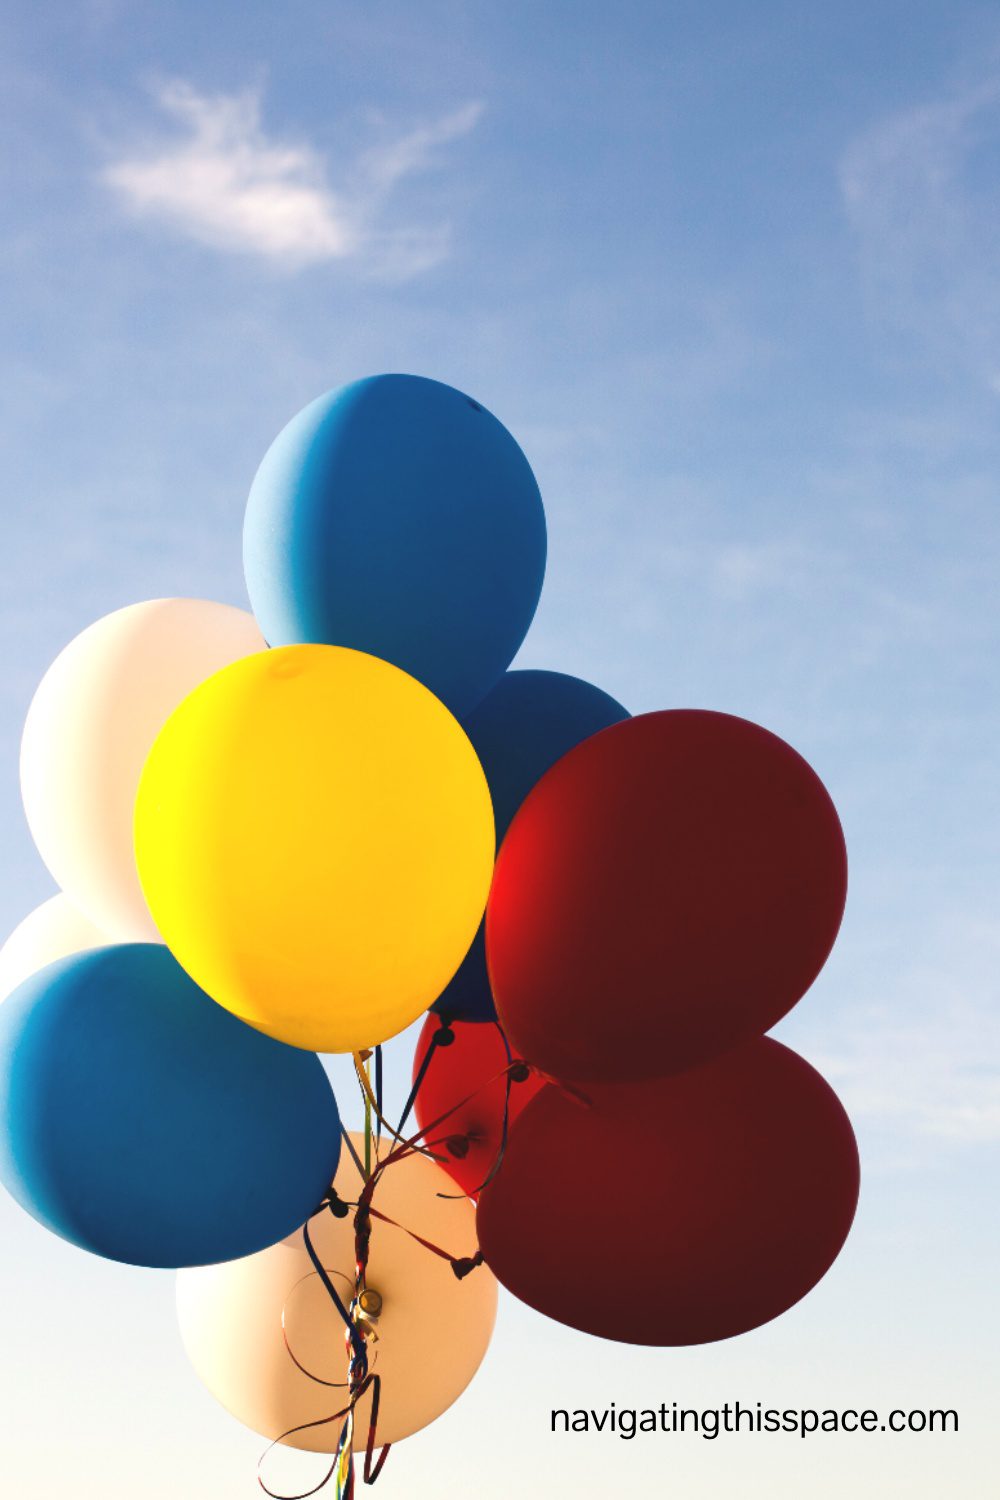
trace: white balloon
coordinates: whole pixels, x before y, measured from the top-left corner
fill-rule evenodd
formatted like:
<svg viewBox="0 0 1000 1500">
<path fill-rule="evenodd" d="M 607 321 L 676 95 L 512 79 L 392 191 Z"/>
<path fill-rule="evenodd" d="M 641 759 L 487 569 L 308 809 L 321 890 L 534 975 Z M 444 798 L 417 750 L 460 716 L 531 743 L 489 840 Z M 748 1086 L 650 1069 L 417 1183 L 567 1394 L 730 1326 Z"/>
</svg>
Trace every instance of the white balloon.
<svg viewBox="0 0 1000 1500">
<path fill-rule="evenodd" d="M 132 829 L 133 807 L 142 765 L 163 724 L 183 699 L 210 675 L 241 658 L 267 647 L 250 613 L 211 601 L 178 598 L 149 601 L 120 609 L 89 626 L 64 649 L 44 676 L 29 709 L 21 747 L 21 787 L 29 828 L 44 862 L 69 898 L 113 941 L 159 941 L 159 936 L 143 897 L 135 865 Z"/>
<path fill-rule="evenodd" d="M 110 939 L 77 910 L 64 894 L 60 893 L 47 900 L 25 917 L 0 948 L 0 1000 L 4 999 L 26 979 L 60 958 L 109 944 Z"/>
</svg>

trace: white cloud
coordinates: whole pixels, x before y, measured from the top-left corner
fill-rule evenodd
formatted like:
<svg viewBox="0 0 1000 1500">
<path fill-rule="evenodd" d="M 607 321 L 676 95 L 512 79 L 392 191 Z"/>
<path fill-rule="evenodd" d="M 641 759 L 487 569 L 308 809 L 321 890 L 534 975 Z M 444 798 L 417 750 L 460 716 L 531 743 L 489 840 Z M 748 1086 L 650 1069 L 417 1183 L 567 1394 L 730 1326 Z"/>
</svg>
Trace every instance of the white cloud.
<svg viewBox="0 0 1000 1500">
<path fill-rule="evenodd" d="M 322 262 L 363 258 L 366 270 L 398 279 L 424 271 L 446 257 L 451 246 L 448 225 L 386 229 L 380 222 L 387 198 L 403 179 L 436 164 L 438 149 L 470 133 L 483 110 L 475 102 L 361 155 L 355 170 L 343 174 L 350 186 L 339 192 L 330 186 L 325 159 L 308 144 L 280 142 L 267 136 L 262 126 L 259 93 L 205 96 L 177 79 L 155 89 L 156 103 L 184 129 L 181 137 L 111 161 L 101 173 L 104 181 L 133 215 L 166 223 L 195 241 L 218 250 L 256 256 L 288 272 Z"/>
<path fill-rule="evenodd" d="M 974 363 L 982 379 L 990 383 L 996 374 L 1000 328 L 1000 266 L 995 253 L 995 228 L 1000 208 L 996 180 L 986 153 L 1000 141 L 1000 80 L 993 78 L 947 97 L 894 113 L 858 135 L 843 155 L 839 174 L 843 203 L 859 245 L 862 269 L 875 317 L 905 334 Z"/>
</svg>

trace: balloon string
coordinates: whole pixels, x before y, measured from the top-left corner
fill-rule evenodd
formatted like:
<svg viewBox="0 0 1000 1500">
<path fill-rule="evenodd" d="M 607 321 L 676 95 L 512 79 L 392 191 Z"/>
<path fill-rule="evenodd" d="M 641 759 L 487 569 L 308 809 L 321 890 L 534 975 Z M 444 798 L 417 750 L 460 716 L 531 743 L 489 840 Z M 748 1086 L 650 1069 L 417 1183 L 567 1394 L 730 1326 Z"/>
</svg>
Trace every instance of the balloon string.
<svg viewBox="0 0 1000 1500">
<path fill-rule="evenodd" d="M 473 1257 L 455 1257 L 451 1253 L 425 1238 L 374 1207 L 370 1205 L 369 1212 L 374 1218 L 398 1228 L 430 1252 L 449 1262 L 458 1279 L 462 1280 L 467 1273 L 483 1262 L 481 1252 L 477 1251 Z"/>
<path fill-rule="evenodd" d="M 491 1077 L 482 1083 L 411 1137 L 401 1143 L 412 1151 L 417 1151 L 421 1149 L 417 1143 L 465 1106 L 493 1085 L 513 1073 L 515 1081 L 528 1076 L 528 1065 L 519 1059 L 515 1059 Z M 383 1165 L 388 1165 L 396 1156 L 395 1152 L 388 1157 Z"/>
<path fill-rule="evenodd" d="M 506 1034 L 498 1019 L 492 1023 L 497 1031 L 503 1044 L 507 1059 L 509 1064 L 514 1061 Z"/>
<path fill-rule="evenodd" d="M 376 1445 L 376 1435 L 381 1393 L 381 1377 L 375 1374 L 370 1377 L 372 1384 L 372 1407 L 369 1422 L 369 1432 L 366 1448 L 363 1478 L 366 1485 L 374 1484 L 380 1474 L 392 1445 L 387 1443 L 382 1447 L 378 1459 L 373 1463 L 373 1456 Z"/>
<path fill-rule="evenodd" d="M 357 1352 L 363 1352 L 363 1339 L 357 1328 L 356 1323 L 342 1301 L 314 1247 L 308 1221 L 303 1227 L 303 1236 L 306 1249 L 315 1270 L 344 1323 L 349 1341 L 353 1343 Z"/>
<path fill-rule="evenodd" d="M 364 1180 L 355 1215 L 355 1293 L 349 1310 L 343 1303 L 313 1245 L 308 1222 L 303 1226 L 304 1242 L 312 1264 L 344 1324 L 349 1353 L 348 1384 L 350 1399 L 348 1405 L 330 1416 L 293 1427 L 271 1442 L 258 1463 L 258 1484 L 271 1500 L 307 1500 L 325 1487 L 336 1476 L 337 1500 L 352 1500 L 355 1483 L 353 1444 L 354 1413 L 357 1403 L 370 1387 L 374 1394 L 363 1471 L 364 1484 L 373 1484 L 380 1475 L 391 1445 L 386 1444 L 374 1460 L 381 1377 L 368 1369 L 367 1334 L 355 1315 L 365 1288 L 373 1217 L 399 1228 L 429 1251 L 448 1261 L 459 1280 L 484 1262 L 480 1249 L 471 1257 L 458 1258 L 374 1208 L 371 1201 L 381 1175 L 390 1166 L 413 1155 L 430 1154 L 419 1142 L 501 1077 L 506 1080 L 508 1101 L 512 1075 L 521 1070 L 526 1074 L 526 1065 L 515 1060 L 406 1140 L 383 1121 L 399 1143 L 383 1158 L 370 1162 L 371 1108 L 381 1117 L 379 1101 L 372 1093 L 363 1056 L 354 1054 L 355 1066 L 366 1101 L 366 1155 L 370 1169 L 367 1176 L 346 1132 L 344 1138 Z M 259 1471 L 273 1448 L 295 1435 L 330 1423 L 345 1418 L 334 1460 L 323 1479 L 310 1490 L 288 1497 L 272 1490 L 265 1483 Z M 286 1347 L 295 1364 L 310 1378 L 314 1378 L 295 1359 L 285 1339 Z"/>
<path fill-rule="evenodd" d="M 375 1373 L 366 1373 L 358 1383 L 347 1406 L 325 1418 L 293 1427 L 274 1440 L 265 1451 L 258 1464 L 258 1482 L 261 1489 L 273 1500 L 304 1500 L 322 1490 L 336 1474 L 338 1496 L 343 1500 L 348 1500 L 354 1489 L 354 1465 L 352 1448 L 354 1408 L 368 1390 L 372 1389 L 372 1405 L 362 1478 L 366 1485 L 374 1484 L 380 1475 L 392 1444 L 385 1444 L 374 1462 L 381 1387 L 381 1377 Z M 274 1448 L 292 1436 L 333 1422 L 344 1417 L 344 1424 L 332 1463 L 320 1483 L 308 1490 L 291 1496 L 270 1490 L 259 1471 Z"/>
<path fill-rule="evenodd" d="M 516 1082 L 528 1076 L 528 1065 L 519 1059 L 515 1059 L 416 1132 L 405 1138 L 393 1131 L 397 1144 L 386 1157 L 376 1163 L 364 1186 L 361 1197 L 370 1203 L 374 1184 L 388 1166 L 411 1155 L 419 1154 L 438 1160 L 443 1159 L 421 1142 L 428 1135 L 461 1109 L 497 1082 L 506 1079 Z M 370 1089 L 362 1069 L 359 1054 L 355 1054 L 356 1071 L 363 1090 Z M 431 1146 L 440 1144 L 435 1140 Z M 386 1122 L 386 1128 L 391 1129 Z"/>
<path fill-rule="evenodd" d="M 432 1141 L 429 1147 L 421 1141 L 474 1099 L 501 1080 L 505 1080 L 505 1105 L 499 1157 L 487 1179 L 487 1184 L 498 1171 L 509 1132 L 509 1101 L 511 1084 L 525 1079 L 528 1075 L 528 1065 L 515 1058 L 499 1071 L 407 1139 L 392 1131 L 398 1143 L 384 1159 L 378 1160 L 365 1181 L 358 1203 L 355 1219 L 357 1248 L 357 1226 L 371 1210 L 371 1203 L 377 1181 L 385 1169 L 410 1155 L 420 1154 L 441 1160 L 433 1151 L 433 1147 L 446 1143 L 448 1138 Z M 359 1054 L 355 1054 L 356 1071 L 363 1090 L 370 1090 Z M 438 1194 L 442 1198 L 460 1198 L 468 1195 Z M 352 1152 L 362 1177 L 361 1165 L 352 1146 Z"/>
<path fill-rule="evenodd" d="M 386 1157 L 376 1163 L 370 1176 L 362 1188 L 355 1216 L 355 1248 L 358 1289 L 364 1289 L 371 1234 L 371 1217 L 385 1217 L 372 1208 L 372 1201 L 380 1176 L 392 1165 L 412 1155 L 420 1154 L 424 1151 L 419 1142 L 486 1089 L 502 1078 L 510 1079 L 512 1073 L 526 1073 L 526 1065 L 516 1060 L 408 1138 L 400 1141 Z M 448 1259 L 459 1278 L 483 1262 L 478 1249 L 474 1256 L 458 1260 L 428 1242 L 422 1241 L 434 1252 Z M 363 1078 L 360 1068 L 359 1077 Z"/>
<path fill-rule="evenodd" d="M 451 1201 L 456 1201 L 466 1197 L 477 1197 L 494 1179 L 502 1166 L 507 1147 L 509 1132 L 510 1102 L 512 1084 L 516 1081 L 521 1081 L 521 1075 L 514 1076 L 518 1063 L 512 1063 L 506 1071 L 504 1102 L 501 1130 L 501 1139 L 491 1167 L 483 1182 L 469 1193 L 455 1194 L 438 1193 L 437 1197 Z"/>
<path fill-rule="evenodd" d="M 449 1044 L 441 1040 L 443 1036 L 454 1038 L 454 1033 L 447 1022 L 442 1021 L 437 1031 L 433 1033 L 429 1045 L 413 1083 L 396 1130 L 397 1137 L 400 1136 L 415 1105 L 417 1097 L 425 1079 L 435 1052 L 439 1046 Z"/>
<path fill-rule="evenodd" d="M 355 1052 L 354 1057 L 356 1075 L 365 1097 L 366 1117 L 369 1110 L 373 1109 L 382 1126 L 396 1141 L 402 1143 L 404 1139 L 398 1128 L 394 1129 L 384 1117 L 371 1090 L 370 1082 L 366 1076 L 363 1065 L 362 1054 Z M 414 1150 L 435 1160 L 441 1160 L 425 1147 L 417 1145 Z"/>
<path fill-rule="evenodd" d="M 369 1370 L 367 1340 L 372 1329 L 358 1317 L 364 1314 L 363 1299 L 365 1290 L 371 1233 L 371 1199 L 384 1165 L 377 1152 L 372 1164 L 372 1114 L 382 1121 L 381 1096 L 381 1054 L 376 1052 L 376 1096 L 372 1091 L 368 1063 L 371 1052 L 354 1053 L 355 1068 L 365 1101 L 365 1179 L 354 1217 L 355 1245 L 355 1287 L 347 1322 L 348 1360 L 348 1381 L 351 1400 L 341 1435 L 334 1467 L 338 1500 L 352 1500 L 355 1486 L 355 1473 L 353 1445 L 355 1410 L 357 1403 L 368 1388 L 372 1387 L 372 1404 L 363 1474 L 365 1485 L 374 1483 L 383 1468 L 390 1446 L 385 1444 L 377 1461 L 373 1463 L 381 1389 L 381 1377 Z M 323 1281 L 332 1293 L 339 1309 L 343 1306 L 326 1274 Z M 314 1263 L 319 1271 L 318 1257 L 311 1251 Z M 307 1243 L 311 1245 L 306 1225 Z"/>
<path fill-rule="evenodd" d="M 341 1463 L 341 1456 L 345 1434 L 354 1403 L 353 1395 L 348 1405 L 327 1417 L 295 1426 L 283 1433 L 268 1446 L 258 1463 L 258 1482 L 261 1489 L 273 1500 L 304 1500 L 322 1490 L 334 1475 Z M 260 1472 L 265 1462 L 275 1447 L 285 1442 L 289 1438 L 303 1432 L 327 1425 L 341 1418 L 345 1418 L 344 1426 L 338 1441 L 338 1447 L 332 1463 L 322 1480 L 311 1489 L 291 1496 L 273 1491 L 266 1485 Z"/>
<path fill-rule="evenodd" d="M 262 1490 L 273 1500 L 304 1500 L 320 1491 L 338 1474 L 337 1489 L 341 1500 L 353 1492 L 353 1464 L 350 1454 L 354 1407 L 375 1376 L 369 1376 L 364 1333 L 340 1297 L 316 1252 L 307 1222 L 303 1227 L 303 1236 L 306 1249 L 314 1268 L 343 1322 L 350 1355 L 348 1375 L 349 1404 L 330 1416 L 295 1426 L 283 1433 L 268 1446 L 258 1463 L 258 1482 Z M 260 1471 L 273 1448 L 296 1434 L 331 1424 L 341 1418 L 345 1418 L 333 1462 L 317 1486 L 293 1496 L 280 1494 L 267 1486 Z M 321 1380 L 303 1367 L 295 1357 L 285 1336 L 286 1349 L 296 1366 L 309 1378 L 321 1384 L 330 1385 L 335 1384 Z M 283 1336 L 285 1332 L 284 1309 L 282 1319 Z M 346 1476 L 346 1489 L 341 1481 Z"/>
<path fill-rule="evenodd" d="M 326 1380 L 309 1370 L 297 1357 L 289 1342 L 287 1327 L 287 1311 L 288 1301 L 296 1289 L 306 1281 L 310 1279 L 315 1272 L 301 1278 L 291 1289 L 282 1308 L 281 1322 L 283 1341 L 289 1357 L 302 1374 L 315 1383 L 328 1388 L 347 1388 L 347 1382 L 337 1382 Z M 342 1273 L 333 1272 L 337 1275 L 346 1280 Z"/>
<path fill-rule="evenodd" d="M 362 1089 L 364 1108 L 364 1173 L 366 1180 L 371 1174 L 372 1116 L 373 1106 L 378 1112 L 378 1104 L 371 1087 L 369 1062 L 373 1054 L 371 1049 L 365 1048 L 352 1054 L 357 1077 Z"/>
<path fill-rule="evenodd" d="M 329 1469 L 321 1481 L 311 1489 L 291 1495 L 269 1489 L 262 1476 L 258 1472 L 258 1483 L 262 1491 L 273 1500 L 308 1500 L 308 1497 L 318 1494 L 329 1482 L 333 1476 L 339 1461 L 336 1456 Z M 271 1452 L 271 1448 L 284 1439 L 279 1439 L 267 1449 L 260 1462 L 262 1464 Z M 289 1433 L 283 1437 L 293 1435 Z"/>
<path fill-rule="evenodd" d="M 366 1176 L 363 1164 L 354 1146 L 349 1133 L 342 1125 L 341 1128 L 341 1133 L 344 1144 L 346 1145 L 357 1169 L 359 1176 L 363 1182 L 366 1180 Z"/>
<path fill-rule="evenodd" d="M 504 1159 L 508 1140 L 511 1086 L 514 1081 L 523 1081 L 527 1076 L 527 1065 L 522 1065 L 526 1072 L 515 1076 L 513 1070 L 514 1060 L 505 1031 L 497 1019 L 493 1023 L 501 1040 L 507 1057 L 508 1067 L 505 1083 L 505 1091 L 500 1143 L 490 1170 L 483 1182 L 467 1194 L 448 1194 L 438 1193 L 437 1197 L 450 1201 L 458 1201 L 464 1197 L 477 1197 L 491 1183 L 499 1171 Z"/>
<path fill-rule="evenodd" d="M 376 1155 L 381 1144 L 381 1139 L 383 1112 L 383 1053 L 381 1044 L 377 1044 L 375 1048 L 375 1084 L 377 1125 L 376 1148 Z"/>
</svg>

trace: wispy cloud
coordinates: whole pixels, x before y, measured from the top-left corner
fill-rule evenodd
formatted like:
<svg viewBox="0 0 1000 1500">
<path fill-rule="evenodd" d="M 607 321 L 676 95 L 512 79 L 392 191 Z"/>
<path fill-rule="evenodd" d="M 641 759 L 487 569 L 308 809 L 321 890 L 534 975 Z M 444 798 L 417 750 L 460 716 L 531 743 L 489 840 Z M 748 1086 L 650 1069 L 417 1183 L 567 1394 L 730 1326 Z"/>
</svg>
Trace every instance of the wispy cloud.
<svg viewBox="0 0 1000 1500">
<path fill-rule="evenodd" d="M 436 163 L 438 149 L 470 134 L 484 112 L 482 102 L 474 101 L 428 125 L 417 128 L 386 144 L 366 151 L 361 159 L 362 175 L 376 196 L 386 195 L 405 177 L 427 169 Z"/>
<path fill-rule="evenodd" d="M 782 1024 L 783 1038 L 799 1047 L 832 1083 L 859 1124 L 891 1127 L 894 1141 L 914 1145 L 934 1139 L 962 1143 L 1000 1141 L 1000 1016 L 997 975 L 1000 958 L 1000 926 L 992 916 L 957 910 L 929 918 L 912 952 L 897 954 L 893 936 L 886 938 L 891 954 L 872 946 L 850 982 L 843 977 L 838 1001 L 828 988 L 823 1007 L 808 1000 Z"/>
<path fill-rule="evenodd" d="M 754 543 L 733 543 L 709 554 L 707 560 L 712 586 L 723 598 L 736 602 L 753 602 L 760 594 L 778 591 L 800 597 L 815 589 L 818 559 L 814 551 L 800 542 L 784 539 L 777 539 Z"/>
<path fill-rule="evenodd" d="M 470 133 L 482 113 L 482 105 L 474 102 L 377 147 L 365 150 L 339 175 L 345 186 L 338 190 L 331 186 L 326 159 L 309 144 L 280 141 L 269 136 L 262 125 L 260 93 L 206 95 L 176 79 L 153 90 L 157 105 L 178 124 L 181 133 L 139 152 L 114 157 L 102 171 L 103 181 L 133 215 L 164 223 L 197 242 L 217 250 L 258 257 L 280 270 L 293 271 L 321 262 L 363 259 L 366 269 L 395 279 L 417 274 L 445 259 L 451 249 L 449 225 L 395 226 L 385 223 L 386 201 L 403 179 L 438 165 L 442 148 Z"/>
<path fill-rule="evenodd" d="M 1000 1037 L 994 1016 L 964 1003 L 944 1004 L 940 1014 L 919 1021 L 889 1020 L 883 1015 L 869 1015 L 867 1031 L 856 1027 L 852 1039 L 810 1056 L 843 1097 L 851 1113 L 863 1119 L 895 1124 L 915 1136 L 967 1142 L 1000 1140 Z"/>
<path fill-rule="evenodd" d="M 1000 376 L 1000 265 L 995 252 L 1000 193 L 988 154 L 1000 141 L 1000 79 L 992 78 L 949 96 L 891 114 L 860 134 L 847 148 L 840 163 L 840 185 L 846 213 L 856 234 L 874 313 L 902 332 L 972 358 L 986 382 L 992 385 Z"/>
</svg>

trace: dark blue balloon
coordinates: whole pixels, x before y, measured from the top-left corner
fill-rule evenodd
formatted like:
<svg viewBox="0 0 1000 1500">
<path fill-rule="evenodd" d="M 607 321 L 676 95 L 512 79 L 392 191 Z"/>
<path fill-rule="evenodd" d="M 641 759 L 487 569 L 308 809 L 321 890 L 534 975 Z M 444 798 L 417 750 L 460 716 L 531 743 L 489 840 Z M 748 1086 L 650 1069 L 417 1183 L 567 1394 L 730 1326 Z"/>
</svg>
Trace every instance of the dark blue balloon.
<svg viewBox="0 0 1000 1500">
<path fill-rule="evenodd" d="M 162 945 L 131 944 L 98 949 L 57 961 L 22 983 L 0 1006 L 0 1181 L 35 1219 L 68 1241 L 111 1260 L 167 1268 L 213 1263 L 254 1253 L 292 1233 L 314 1212 L 336 1171 L 340 1150 L 340 1115 L 323 1066 L 315 1055 L 275 1041 L 246 1025 L 203 994 Z"/>
<path fill-rule="evenodd" d="M 482 405 L 446 384 L 394 373 L 361 380 L 321 396 L 292 419 L 269 448 L 250 490 L 244 530 L 244 566 L 252 607 L 268 644 L 323 643 L 354 648 L 387 659 L 424 683 L 460 717 L 468 713 L 500 678 L 519 647 L 535 612 L 544 573 L 546 538 L 542 501 L 528 461 L 509 432 Z"/>
<path fill-rule="evenodd" d="M 484 768 L 493 798 L 498 847 L 523 800 L 553 764 L 582 740 L 630 716 L 619 702 L 592 684 L 569 675 L 541 670 L 509 671 L 466 720 L 464 725 Z M 461 967 L 432 1010 L 457 1020 L 490 1021 L 497 1018 L 486 970 L 484 932 L 482 924 Z"/>
</svg>

